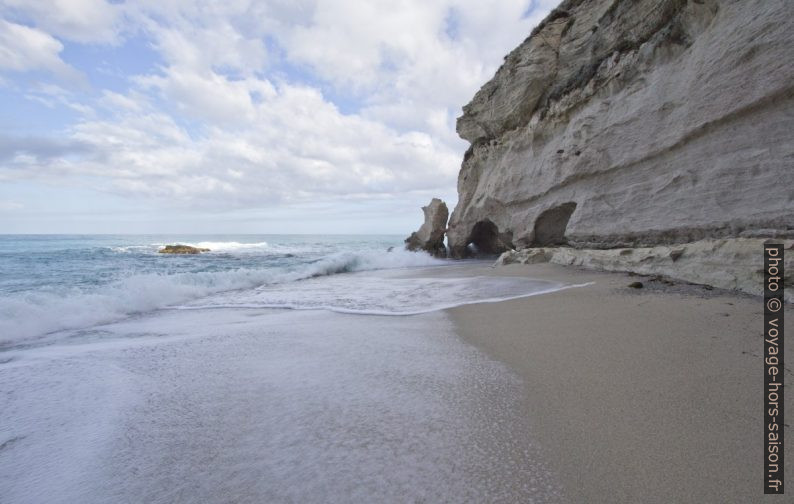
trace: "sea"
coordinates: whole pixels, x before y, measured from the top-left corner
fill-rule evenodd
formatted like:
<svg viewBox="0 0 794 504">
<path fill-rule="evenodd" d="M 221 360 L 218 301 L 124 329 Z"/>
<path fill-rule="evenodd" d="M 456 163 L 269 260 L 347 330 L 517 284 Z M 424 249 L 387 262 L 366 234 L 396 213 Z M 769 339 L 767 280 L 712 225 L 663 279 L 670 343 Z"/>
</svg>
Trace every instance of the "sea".
<svg viewBox="0 0 794 504">
<path fill-rule="evenodd" d="M 569 286 L 527 278 L 477 274 L 489 260 L 452 261 L 404 250 L 401 236 L 279 235 L 1 235 L 0 240 L 0 502 L 557 502 L 561 494 L 554 475 L 548 470 L 528 418 L 516 406 L 522 402 L 521 382 L 509 369 L 459 339 L 445 308 L 545 294 Z M 165 244 L 186 244 L 211 250 L 197 255 L 159 254 Z"/>
</svg>

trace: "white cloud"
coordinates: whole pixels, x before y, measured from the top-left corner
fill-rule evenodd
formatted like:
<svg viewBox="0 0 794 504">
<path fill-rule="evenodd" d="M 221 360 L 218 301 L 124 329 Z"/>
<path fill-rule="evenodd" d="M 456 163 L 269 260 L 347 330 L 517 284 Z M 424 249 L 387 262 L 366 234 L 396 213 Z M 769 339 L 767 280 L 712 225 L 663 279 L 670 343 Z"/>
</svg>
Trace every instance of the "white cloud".
<svg viewBox="0 0 794 504">
<path fill-rule="evenodd" d="M 107 90 L 102 91 L 102 97 L 99 101 L 108 111 L 140 111 L 142 104 L 147 99 L 139 93 L 129 96 Z"/>
<path fill-rule="evenodd" d="M 62 43 L 45 32 L 30 27 L 13 23 L 0 19 L 0 69 L 21 72 L 36 70 L 42 70 L 50 72 L 59 77 L 74 80 L 79 79 L 80 75 L 76 70 L 62 61 L 59 54 L 63 49 Z"/>
<path fill-rule="evenodd" d="M 526 0 L 506 0 L 491 2 L 464 0 L 436 1 L 409 0 L 398 2 L 363 0 L 346 0 L 341 2 L 319 2 L 312 13 L 310 25 L 284 30 L 279 36 L 291 59 L 310 65 L 322 76 L 340 85 L 363 89 L 368 94 L 375 93 L 375 99 L 391 99 L 396 95 L 448 105 L 453 101 L 458 108 L 492 73 L 504 54 L 523 39 L 538 19 L 521 19 L 527 5 Z M 447 34 L 450 19 L 455 19 L 455 38 Z M 548 11 L 544 6 L 539 6 L 539 11 Z"/>
<path fill-rule="evenodd" d="M 24 95 L 26 99 L 38 102 L 49 108 L 54 109 L 59 106 L 64 106 L 83 116 L 94 116 L 94 110 L 91 106 L 81 103 L 75 99 L 73 92 L 58 85 L 44 82 L 36 82 L 29 85 L 25 91 Z M 82 81 L 82 74 L 78 77 Z"/>
<path fill-rule="evenodd" d="M 267 52 L 262 41 L 255 38 L 248 38 L 236 30 L 230 23 L 215 20 L 209 27 L 194 27 L 158 29 L 155 32 L 157 39 L 156 44 L 161 54 L 166 61 L 172 64 L 198 71 L 220 68 L 234 71 L 247 75 L 263 69 L 267 58 Z"/>
<path fill-rule="evenodd" d="M 168 115 L 151 110 L 135 110 L 128 108 L 108 120 L 87 120 L 76 125 L 70 133 L 70 143 L 81 146 L 81 151 L 58 158 L 58 163 L 48 167 L 51 159 L 40 154 L 45 149 L 53 149 L 51 145 L 32 144 L 23 154 L 33 153 L 39 169 L 60 177 L 67 173 L 110 179 L 112 190 L 122 193 L 173 199 L 202 206 L 255 206 L 278 202 L 298 202 L 311 200 L 384 195 L 444 187 L 458 170 L 459 154 L 440 145 L 429 135 L 419 132 L 399 133 L 381 124 L 356 115 L 343 115 L 314 89 L 284 85 L 260 104 L 249 103 L 245 119 L 235 130 L 212 126 L 194 139 Z"/>
<path fill-rule="evenodd" d="M 539 2 L 532 17 L 522 17 L 528 0 L 473 1 L 457 0 L 387 2 L 368 0 L 180 1 L 144 0 L 119 6 L 97 1 L 55 2 L 51 12 L 44 12 L 41 1 L 28 4 L 13 0 L 9 4 L 30 16 L 36 29 L 5 21 L 0 24 L 0 50 L 14 56 L 0 58 L 0 64 L 12 70 L 44 69 L 56 74 L 73 70 L 58 57 L 63 45 L 54 36 L 80 42 L 122 43 L 124 33 L 146 38 L 162 59 L 142 74 L 129 76 L 129 90 L 99 89 L 91 104 L 53 146 L 40 139 L 18 145 L 4 163 L 13 177 L 88 176 L 105 190 L 209 208 L 253 208 L 275 203 L 342 199 L 391 198 L 407 193 L 452 192 L 465 145 L 454 133 L 455 116 L 513 48 L 556 2 Z"/>
<path fill-rule="evenodd" d="M 10 200 L 0 200 L 0 212 L 7 212 L 19 210 L 24 208 L 24 205 L 16 201 Z"/>
<path fill-rule="evenodd" d="M 112 42 L 116 40 L 121 13 L 121 6 L 108 3 L 103 0 L 0 0 L 0 6 L 9 11 L 34 19 L 36 23 L 36 27 L 54 36 L 84 43 L 97 42 Z"/>
</svg>

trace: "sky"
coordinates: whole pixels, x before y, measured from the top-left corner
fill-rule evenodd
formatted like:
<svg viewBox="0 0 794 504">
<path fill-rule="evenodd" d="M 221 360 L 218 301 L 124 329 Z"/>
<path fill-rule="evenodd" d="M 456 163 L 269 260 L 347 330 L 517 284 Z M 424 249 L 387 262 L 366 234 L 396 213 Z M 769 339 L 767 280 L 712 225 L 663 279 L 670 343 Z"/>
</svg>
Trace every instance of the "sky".
<svg viewBox="0 0 794 504">
<path fill-rule="evenodd" d="M 456 200 L 456 179 L 467 143 L 456 136 L 455 121 L 476 91 L 490 79 L 508 52 L 521 43 L 558 0 L 225 0 L 0 0 L 0 233 L 409 233 L 422 223 L 421 207 L 433 197 L 443 197 L 452 208 Z"/>
</svg>

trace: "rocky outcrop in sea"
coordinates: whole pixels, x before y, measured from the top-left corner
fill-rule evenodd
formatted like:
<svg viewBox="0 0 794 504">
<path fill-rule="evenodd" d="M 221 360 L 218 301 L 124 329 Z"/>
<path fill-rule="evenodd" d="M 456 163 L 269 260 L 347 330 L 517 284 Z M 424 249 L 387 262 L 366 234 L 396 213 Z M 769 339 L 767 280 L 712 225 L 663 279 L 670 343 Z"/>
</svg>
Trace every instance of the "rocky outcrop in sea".
<svg viewBox="0 0 794 504">
<path fill-rule="evenodd" d="M 207 248 L 201 248 L 187 245 L 178 244 L 174 245 L 167 245 L 157 251 L 160 253 L 165 254 L 176 254 L 180 255 L 189 254 L 199 254 L 204 252 L 208 252 L 211 250 Z"/>
<path fill-rule="evenodd" d="M 405 239 L 406 249 L 413 251 L 425 251 L 436 257 L 447 257 L 447 252 L 444 240 L 449 213 L 446 204 L 441 200 L 437 198 L 433 198 L 427 206 L 422 207 L 424 215 L 424 221 L 420 228 Z"/>
</svg>

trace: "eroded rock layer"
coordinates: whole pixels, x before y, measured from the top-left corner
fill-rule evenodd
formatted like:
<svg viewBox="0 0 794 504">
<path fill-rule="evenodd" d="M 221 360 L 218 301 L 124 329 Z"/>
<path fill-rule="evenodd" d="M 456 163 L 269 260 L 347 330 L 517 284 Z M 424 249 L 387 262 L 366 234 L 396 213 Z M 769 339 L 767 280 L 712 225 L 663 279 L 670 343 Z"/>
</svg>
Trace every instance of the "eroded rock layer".
<svg viewBox="0 0 794 504">
<path fill-rule="evenodd" d="M 508 248 L 568 244 L 576 247 L 607 248 L 692 242 L 700 239 L 744 236 L 785 238 L 794 235 L 794 103 L 794 2 L 745 0 L 565 0 L 521 45 L 509 54 L 493 79 L 482 87 L 457 121 L 458 134 L 472 144 L 465 156 L 458 182 L 459 200 L 449 222 L 448 241 L 453 256 L 463 257 L 471 250 L 499 252 Z"/>
<path fill-rule="evenodd" d="M 664 246 L 609 249 L 579 249 L 568 247 L 552 247 L 528 248 L 504 252 L 496 261 L 495 266 L 511 264 L 531 264 L 547 262 L 599 270 L 637 273 L 643 275 L 660 275 L 673 279 L 698 284 L 708 285 L 730 290 L 736 290 L 755 295 L 763 295 L 764 283 L 763 265 L 761 256 L 765 239 L 729 238 L 715 240 L 709 239 L 683 244 Z M 790 252 L 794 246 L 793 240 L 772 240 L 784 244 L 785 256 L 784 300 L 794 303 L 794 272 L 794 255 Z"/>
</svg>

